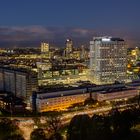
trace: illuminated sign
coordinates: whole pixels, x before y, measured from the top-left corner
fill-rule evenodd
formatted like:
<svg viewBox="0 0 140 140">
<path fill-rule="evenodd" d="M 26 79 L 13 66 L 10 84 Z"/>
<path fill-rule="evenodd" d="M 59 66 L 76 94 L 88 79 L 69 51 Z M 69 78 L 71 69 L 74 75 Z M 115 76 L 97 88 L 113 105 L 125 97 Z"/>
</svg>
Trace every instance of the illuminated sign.
<svg viewBox="0 0 140 140">
<path fill-rule="evenodd" d="M 102 41 L 110 41 L 110 38 L 102 38 Z"/>
</svg>

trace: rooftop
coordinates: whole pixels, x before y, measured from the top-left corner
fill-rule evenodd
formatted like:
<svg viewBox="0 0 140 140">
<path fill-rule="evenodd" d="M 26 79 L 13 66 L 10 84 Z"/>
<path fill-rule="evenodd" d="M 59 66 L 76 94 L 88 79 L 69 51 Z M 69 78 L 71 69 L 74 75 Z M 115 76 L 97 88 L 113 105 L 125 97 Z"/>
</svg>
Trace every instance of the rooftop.
<svg viewBox="0 0 140 140">
<path fill-rule="evenodd" d="M 106 36 L 104 37 L 94 37 L 93 40 L 96 41 L 108 42 L 115 41 L 123 41 L 125 40 L 117 37 L 112 37 Z"/>
</svg>

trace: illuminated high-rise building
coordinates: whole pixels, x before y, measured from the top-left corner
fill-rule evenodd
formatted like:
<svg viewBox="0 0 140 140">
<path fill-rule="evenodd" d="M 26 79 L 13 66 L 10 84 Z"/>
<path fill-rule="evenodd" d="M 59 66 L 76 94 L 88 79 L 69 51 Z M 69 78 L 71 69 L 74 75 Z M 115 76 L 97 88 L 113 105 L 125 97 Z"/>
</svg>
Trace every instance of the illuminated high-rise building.
<svg viewBox="0 0 140 140">
<path fill-rule="evenodd" d="M 124 40 L 119 38 L 105 37 L 96 37 L 92 39 L 94 40 L 92 41 L 90 41 L 90 76 L 92 81 L 96 84 L 110 84 L 115 82 L 116 81 L 122 82 L 126 80 L 126 74 L 127 56 L 127 50 L 126 45 Z"/>
<path fill-rule="evenodd" d="M 66 42 L 65 55 L 67 58 L 70 58 L 71 54 L 73 51 L 73 41 L 71 39 L 67 39 Z"/>
<path fill-rule="evenodd" d="M 83 44 L 81 47 L 81 59 L 85 59 L 86 52 Z"/>
<path fill-rule="evenodd" d="M 49 52 L 49 43 L 46 43 L 42 42 L 41 45 L 41 53 L 45 53 Z"/>
</svg>

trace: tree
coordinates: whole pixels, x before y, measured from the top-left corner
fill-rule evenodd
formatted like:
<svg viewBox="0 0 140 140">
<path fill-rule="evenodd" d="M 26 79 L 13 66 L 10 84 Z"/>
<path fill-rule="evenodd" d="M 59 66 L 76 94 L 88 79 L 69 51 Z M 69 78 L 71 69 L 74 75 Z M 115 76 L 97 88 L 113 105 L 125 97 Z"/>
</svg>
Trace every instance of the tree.
<svg viewBox="0 0 140 140">
<path fill-rule="evenodd" d="M 112 109 L 109 113 L 111 123 L 112 129 L 114 133 L 118 133 L 118 132 L 120 128 L 120 113 L 118 109 Z"/>
<path fill-rule="evenodd" d="M 0 140 L 3 140 L 7 138 L 8 137 L 13 137 L 11 136 L 16 135 L 17 136 L 18 135 L 19 136 L 20 135 L 20 131 L 17 124 L 16 125 L 15 121 L 11 121 L 10 119 L 4 118 L 2 119 L 0 119 Z"/>
<path fill-rule="evenodd" d="M 84 105 L 94 105 L 98 103 L 97 100 L 93 100 L 95 99 L 88 97 L 90 98 L 88 98 L 84 101 Z"/>
<path fill-rule="evenodd" d="M 76 115 L 78 116 L 74 116 L 71 121 L 68 128 L 67 135 L 67 139 L 70 140 L 75 140 L 73 139 L 78 140 L 90 140 L 91 138 L 91 121 L 89 116 L 87 115 Z"/>
<path fill-rule="evenodd" d="M 111 131 L 110 125 L 110 121 L 108 117 L 99 115 L 94 115 L 92 118 L 92 138 L 96 140 L 96 139 L 100 140 L 109 139 L 107 140 L 111 139 L 112 132 Z"/>
<path fill-rule="evenodd" d="M 57 113 L 53 113 L 48 116 L 47 117 L 46 121 L 47 120 L 48 131 L 52 133 L 54 133 L 58 132 L 58 131 L 60 128 L 62 124 L 61 123 L 61 114 L 60 114 L 56 112 Z"/>
<path fill-rule="evenodd" d="M 110 118 L 111 120 L 113 130 L 113 134 L 115 138 L 120 139 L 122 139 L 127 136 L 131 134 L 131 128 L 134 126 L 137 119 L 137 116 L 135 115 L 138 115 L 133 113 L 135 112 L 136 114 L 136 111 L 134 110 L 128 109 L 121 112 L 120 112 L 116 109 L 114 110 L 112 110 Z"/>
<path fill-rule="evenodd" d="M 63 140 L 63 138 L 61 134 L 59 133 L 55 133 L 48 139 L 51 140 Z"/>
<path fill-rule="evenodd" d="M 134 129 L 134 127 L 135 125 L 140 123 L 140 110 L 136 108 L 131 108 L 133 109 L 129 109 L 122 111 L 117 110 L 119 109 L 113 109 L 109 114 L 103 115 L 95 115 L 90 119 L 91 118 L 87 115 L 78 115 L 73 117 L 68 127 L 67 136 L 67 140 L 110 140 L 126 140 L 124 139 L 130 140 L 135 139 L 133 140 L 138 140 L 140 137 L 140 133 Z"/>
<path fill-rule="evenodd" d="M 4 140 L 25 140 L 22 135 L 18 134 L 13 134 L 15 135 L 9 136 L 4 138 Z"/>
<path fill-rule="evenodd" d="M 30 136 L 30 140 L 47 140 L 46 137 L 46 135 L 43 129 L 39 128 L 34 130 L 33 131 Z"/>
<path fill-rule="evenodd" d="M 38 127 L 40 127 L 41 122 L 40 121 L 40 117 L 33 117 L 34 124 Z"/>
</svg>

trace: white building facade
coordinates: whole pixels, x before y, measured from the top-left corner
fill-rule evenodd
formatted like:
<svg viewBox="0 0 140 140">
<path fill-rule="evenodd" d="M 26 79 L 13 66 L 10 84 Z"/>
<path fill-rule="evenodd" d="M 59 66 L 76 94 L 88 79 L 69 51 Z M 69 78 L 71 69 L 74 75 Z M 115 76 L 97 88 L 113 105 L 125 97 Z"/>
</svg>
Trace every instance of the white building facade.
<svg viewBox="0 0 140 140">
<path fill-rule="evenodd" d="M 110 84 L 115 82 L 116 81 L 122 82 L 125 81 L 126 77 L 126 73 L 127 57 L 127 50 L 126 45 L 124 40 L 119 38 L 105 37 L 97 37 L 93 38 L 93 41 L 90 41 L 90 77 L 92 81 L 96 84 L 102 85 L 103 84 Z"/>
</svg>

